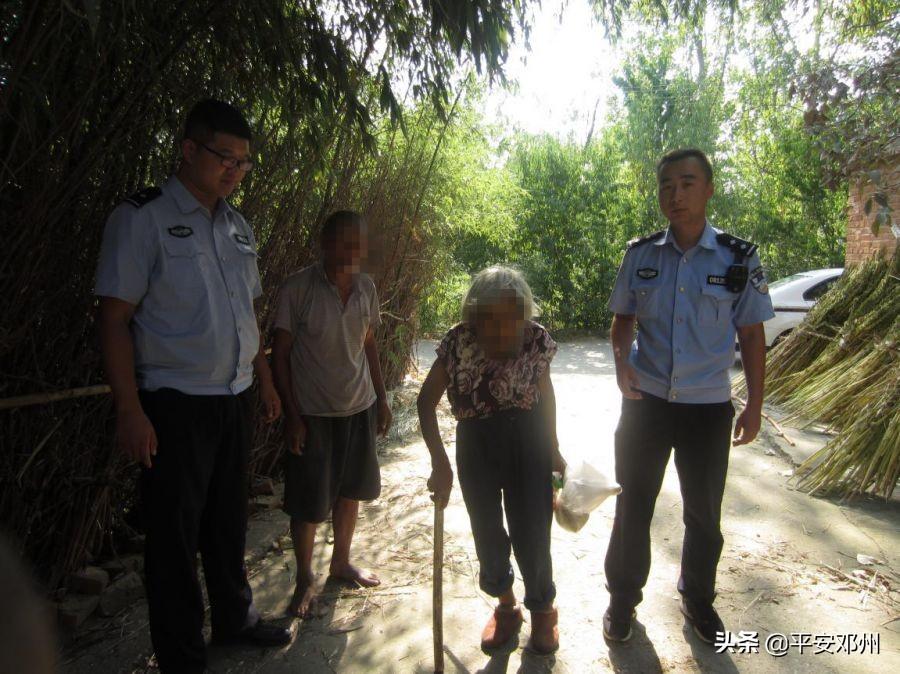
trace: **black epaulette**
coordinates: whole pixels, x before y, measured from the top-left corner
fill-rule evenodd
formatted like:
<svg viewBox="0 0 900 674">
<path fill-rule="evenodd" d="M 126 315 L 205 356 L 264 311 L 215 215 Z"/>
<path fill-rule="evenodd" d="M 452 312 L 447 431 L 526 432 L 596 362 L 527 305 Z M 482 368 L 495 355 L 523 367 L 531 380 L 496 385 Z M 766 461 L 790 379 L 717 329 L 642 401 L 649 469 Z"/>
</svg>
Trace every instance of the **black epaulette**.
<svg viewBox="0 0 900 674">
<path fill-rule="evenodd" d="M 162 190 L 158 187 L 150 187 L 141 190 L 131 195 L 125 199 L 126 202 L 138 208 L 139 208 L 154 200 L 162 195 Z"/>
<path fill-rule="evenodd" d="M 660 231 L 641 237 L 630 240 L 627 244 L 627 248 L 630 249 L 656 240 L 665 235 L 666 230 L 660 230 Z"/>
<path fill-rule="evenodd" d="M 723 232 L 716 235 L 717 243 L 728 248 L 737 256 L 741 256 L 749 258 L 757 250 L 758 246 L 751 242 Z"/>
</svg>

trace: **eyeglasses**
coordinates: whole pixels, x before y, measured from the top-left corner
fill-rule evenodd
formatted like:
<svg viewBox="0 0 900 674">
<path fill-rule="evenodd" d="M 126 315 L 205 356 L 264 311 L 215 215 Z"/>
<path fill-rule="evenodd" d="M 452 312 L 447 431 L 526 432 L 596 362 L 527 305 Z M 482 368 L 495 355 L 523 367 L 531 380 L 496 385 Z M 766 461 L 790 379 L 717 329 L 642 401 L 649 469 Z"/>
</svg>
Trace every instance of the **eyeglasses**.
<svg viewBox="0 0 900 674">
<path fill-rule="evenodd" d="M 244 172 L 248 172 L 253 168 L 254 164 L 253 160 L 245 159 L 239 160 L 239 159 L 225 155 L 209 147 L 200 141 L 194 140 L 195 143 L 204 149 L 220 158 L 221 165 L 230 169 L 237 169 Z"/>
</svg>

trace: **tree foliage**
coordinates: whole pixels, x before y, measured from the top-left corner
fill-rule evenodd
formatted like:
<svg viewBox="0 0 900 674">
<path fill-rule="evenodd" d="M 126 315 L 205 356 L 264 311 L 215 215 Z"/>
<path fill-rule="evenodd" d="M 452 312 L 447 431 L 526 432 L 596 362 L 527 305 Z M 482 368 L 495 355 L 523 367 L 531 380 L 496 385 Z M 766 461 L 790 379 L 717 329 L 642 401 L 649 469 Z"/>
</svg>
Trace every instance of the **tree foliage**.
<svg viewBox="0 0 900 674">
<path fill-rule="evenodd" d="M 491 217 L 479 221 L 452 209 L 447 217 L 454 239 L 447 248 L 453 280 L 430 298 L 463 291 L 466 274 L 494 261 L 516 264 L 526 271 L 544 311 L 542 319 L 555 329 L 605 329 L 610 321 L 605 305 L 627 239 L 665 226 L 657 207 L 655 165 L 664 151 L 691 145 L 707 151 L 715 166 L 716 193 L 710 205 L 710 219 L 716 226 L 759 243 L 762 258 L 773 280 L 804 269 L 843 265 L 848 177 L 854 153 L 877 152 L 883 146 L 860 135 L 889 139 L 896 131 L 897 83 L 877 67 L 856 87 L 881 94 L 868 97 L 836 86 L 817 126 L 811 123 L 810 102 L 802 96 L 801 78 L 814 55 L 802 51 L 792 36 L 807 10 L 819 12 L 807 23 L 819 34 L 818 51 L 868 35 L 882 41 L 891 31 L 887 2 L 856 3 L 845 11 L 838 2 L 805 3 L 799 0 L 758 0 L 754 2 L 595 2 L 595 7 L 626 53 L 615 81 L 618 91 L 609 116 L 586 144 L 549 136 L 512 135 L 508 138 L 506 160 L 488 176 L 481 168 L 477 188 L 502 206 L 503 226 L 496 226 Z M 425 326 L 430 332 L 456 319 L 456 304 L 444 301 L 452 316 L 431 307 Z M 854 67 L 877 62 L 882 51 L 875 49 Z M 851 27 L 850 17 L 868 17 L 865 26 Z M 829 51 L 833 74 L 841 58 Z M 843 136 L 851 123 L 859 132 Z M 839 137 L 844 144 L 827 149 Z"/>
<path fill-rule="evenodd" d="M 200 98 L 212 96 L 233 102 L 246 112 L 253 128 L 256 166 L 233 199 L 257 231 L 264 288 L 264 321 L 280 281 L 315 255 L 317 229 L 329 211 L 342 206 L 361 210 L 382 236 L 375 274 L 385 319 L 377 334 L 388 386 L 403 378 L 415 333 L 414 308 L 432 271 L 436 191 L 441 191 L 443 143 L 453 124 L 466 60 L 490 77 L 498 78 L 507 47 L 524 19 L 523 3 L 472 0 L 462 15 L 453 8 L 459 3 L 341 0 L 322 4 L 308 0 L 199 0 L 195 2 L 14 0 L 0 4 L 0 210 L 5 245 L 0 257 L 0 394 L 5 398 L 102 382 L 94 333 L 93 275 L 104 219 L 119 201 L 136 188 L 159 183 L 177 166 L 177 140 L 186 110 Z M 134 468 L 111 450 L 108 397 L 96 397 L 5 412 L 0 417 L 0 520 L 22 543 L 44 578 L 53 582 L 110 543 L 110 525 L 122 532 L 129 505 Z M 278 468 L 279 444 L 269 428 L 258 428 L 251 469 L 260 474 Z"/>
</svg>

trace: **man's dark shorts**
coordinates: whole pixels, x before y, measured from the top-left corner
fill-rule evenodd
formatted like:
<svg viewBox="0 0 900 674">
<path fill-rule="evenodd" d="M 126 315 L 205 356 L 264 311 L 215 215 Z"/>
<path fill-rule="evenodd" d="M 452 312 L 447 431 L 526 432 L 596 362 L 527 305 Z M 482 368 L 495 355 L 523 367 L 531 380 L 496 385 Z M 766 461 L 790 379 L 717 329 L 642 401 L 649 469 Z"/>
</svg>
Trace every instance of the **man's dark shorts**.
<svg viewBox="0 0 900 674">
<path fill-rule="evenodd" d="M 303 416 L 308 431 L 301 457 L 287 451 L 285 463 L 285 482 L 284 511 L 292 517 L 304 522 L 318 523 L 327 519 L 338 498 L 367 501 L 378 498 L 381 488 L 380 470 L 376 453 L 376 403 L 367 409 L 351 416 L 339 417 Z"/>
</svg>

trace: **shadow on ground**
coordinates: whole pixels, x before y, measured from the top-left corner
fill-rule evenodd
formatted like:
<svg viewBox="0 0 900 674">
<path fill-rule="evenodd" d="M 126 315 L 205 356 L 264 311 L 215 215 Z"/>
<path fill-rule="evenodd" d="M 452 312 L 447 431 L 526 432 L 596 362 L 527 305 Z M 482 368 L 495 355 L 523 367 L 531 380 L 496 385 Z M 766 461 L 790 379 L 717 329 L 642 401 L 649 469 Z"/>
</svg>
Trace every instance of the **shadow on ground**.
<svg viewBox="0 0 900 674">
<path fill-rule="evenodd" d="M 808 496 L 790 487 L 791 464 L 761 440 L 732 451 L 722 522 L 725 545 L 719 567 L 717 606 L 728 629 L 758 632 L 761 653 L 719 653 L 696 637 L 681 616 L 676 588 L 683 531 L 680 492 L 674 466 L 669 466 L 657 504 L 652 530 L 653 564 L 632 641 L 612 647 L 602 639 L 602 616 L 607 601 L 602 568 L 615 502 L 604 502 L 577 535 L 554 527 L 552 541 L 562 648 L 552 657 L 538 657 L 525 650 L 530 627 L 527 617 L 515 649 L 492 657 L 480 652 L 479 635 L 493 604 L 478 588 L 477 563 L 465 508 L 455 488 L 445 515 L 444 649 L 446 672 L 722 672 L 900 672 L 900 600 L 894 587 L 900 584 L 900 538 L 897 506 L 869 501 L 845 504 Z M 271 651 L 238 650 L 210 653 L 215 674 L 254 672 L 433 672 L 431 619 L 432 506 L 424 485 L 429 472 L 428 453 L 422 442 L 412 436 L 409 441 L 382 448 L 383 492 L 378 500 L 363 506 L 353 553 L 361 563 L 380 572 L 383 586 L 364 590 L 325 584 L 326 614 L 297 625 L 297 637 L 287 648 Z M 571 460 L 585 459 L 612 475 L 612 436 L 620 404 L 606 341 L 563 344 L 553 366 L 562 451 Z M 283 514 L 270 510 L 253 523 L 249 538 L 264 546 L 276 538 L 281 543 L 253 567 L 252 583 L 258 608 L 272 617 L 282 615 L 292 592 L 295 568 Z M 74 673 L 147 671 L 149 644 L 139 606 L 114 620 L 120 635 L 83 649 L 62 670 Z M 814 654 L 809 650 L 775 658 L 764 651 L 765 636 L 775 632 L 835 635 L 878 633 L 881 654 Z M 330 559 L 329 527 L 320 528 L 314 566 L 324 574 Z M 440 430 L 453 457 L 453 424 L 444 411 Z M 882 563 L 862 569 L 855 558 L 858 553 L 872 555 Z M 432 347 L 419 345 L 430 365 Z M 521 597 L 521 580 L 513 586 Z"/>
</svg>

